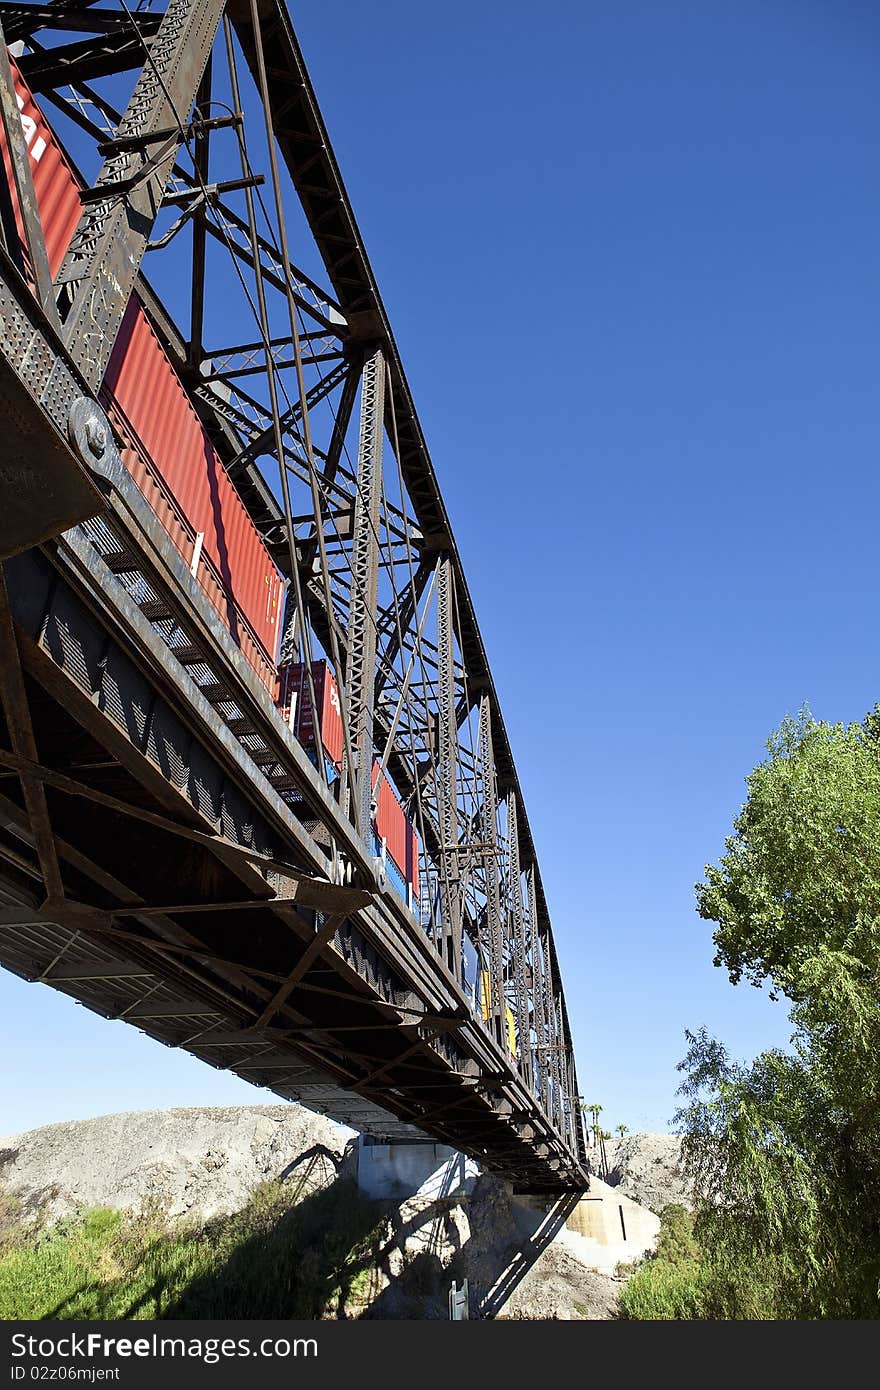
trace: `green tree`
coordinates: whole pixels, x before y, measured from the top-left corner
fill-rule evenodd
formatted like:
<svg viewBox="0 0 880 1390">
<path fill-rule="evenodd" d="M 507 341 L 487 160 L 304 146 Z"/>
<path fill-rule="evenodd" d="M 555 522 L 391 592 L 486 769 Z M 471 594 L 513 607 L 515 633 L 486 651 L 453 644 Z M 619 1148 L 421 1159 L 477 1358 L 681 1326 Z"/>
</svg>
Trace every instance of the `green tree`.
<svg viewBox="0 0 880 1390">
<path fill-rule="evenodd" d="M 668 1204 L 660 1213 L 660 1226 L 653 1254 L 633 1270 L 633 1276 L 621 1291 L 620 1310 L 622 1318 L 643 1320 L 684 1320 L 703 1319 L 712 1315 L 711 1293 L 712 1283 L 711 1276 L 694 1237 L 694 1217 L 682 1204 Z"/>
<path fill-rule="evenodd" d="M 699 914 L 715 923 L 716 964 L 726 967 L 734 984 L 745 979 L 791 1001 L 792 1049 L 766 1051 L 748 1065 L 737 1063 L 704 1030 L 688 1034 L 689 1052 L 681 1065 L 685 1106 L 679 1113 L 684 1155 L 700 1196 L 694 1233 L 711 1273 L 711 1299 L 716 1317 L 877 1317 L 880 1313 L 880 862 L 880 720 L 877 709 L 860 726 L 817 723 L 807 712 L 785 722 L 768 744 L 769 757 L 748 778 L 748 795 L 718 867 L 709 866 L 697 892 Z"/>
<path fill-rule="evenodd" d="M 616 1126 L 616 1131 L 619 1137 L 622 1138 L 629 1132 L 628 1125 L 621 1123 Z"/>
<path fill-rule="evenodd" d="M 880 953 L 880 706 L 860 725 L 831 725 L 815 721 L 807 710 L 785 721 L 768 743 L 769 757 L 747 778 L 748 798 L 736 820 L 719 867 L 707 866 L 705 882 L 697 886 L 698 912 L 715 924 L 716 964 L 727 968 L 732 982 L 770 983 L 774 993 L 784 992 L 791 1000 L 816 999 L 816 960 L 824 951 L 844 956 L 861 981 L 876 980 Z"/>
</svg>

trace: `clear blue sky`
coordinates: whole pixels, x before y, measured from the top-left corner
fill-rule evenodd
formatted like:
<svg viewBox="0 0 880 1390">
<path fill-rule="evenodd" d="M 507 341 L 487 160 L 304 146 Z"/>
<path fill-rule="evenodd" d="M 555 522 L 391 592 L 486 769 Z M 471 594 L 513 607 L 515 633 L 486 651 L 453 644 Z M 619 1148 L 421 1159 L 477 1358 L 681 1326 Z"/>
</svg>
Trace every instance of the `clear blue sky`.
<svg viewBox="0 0 880 1390">
<path fill-rule="evenodd" d="M 526 794 L 562 960 L 583 1090 L 631 1128 L 665 1128 L 671 1116 L 684 1028 L 706 1024 L 742 1056 L 788 1037 L 784 1008 L 712 968 L 711 928 L 694 914 L 693 885 L 719 851 L 769 730 L 806 700 L 821 718 L 855 720 L 880 696 L 877 648 L 877 401 L 880 210 L 877 86 L 880 19 L 871 3 L 823 0 L 693 0 L 420 6 L 394 0 L 372 7 L 301 0 L 292 11 L 406 363 L 472 586 Z M 54 995 L 0 975 L 0 1035 L 6 1060 L 0 1131 L 117 1108 L 272 1099 Z"/>
</svg>

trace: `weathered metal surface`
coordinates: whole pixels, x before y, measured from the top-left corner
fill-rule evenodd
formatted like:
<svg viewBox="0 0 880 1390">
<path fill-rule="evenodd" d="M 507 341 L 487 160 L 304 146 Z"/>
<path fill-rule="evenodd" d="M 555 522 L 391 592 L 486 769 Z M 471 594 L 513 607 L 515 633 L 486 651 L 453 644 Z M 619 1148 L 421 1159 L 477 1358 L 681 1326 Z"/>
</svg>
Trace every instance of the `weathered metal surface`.
<svg viewBox="0 0 880 1390">
<path fill-rule="evenodd" d="M 47 96 L 113 160 L 131 154 L 155 192 L 174 171 L 169 211 L 154 237 L 157 257 L 193 217 L 190 301 L 172 306 L 191 332 L 188 342 L 145 280 L 136 286 L 151 347 L 132 355 L 132 413 L 102 397 L 127 454 L 125 470 L 80 373 L 61 349 L 33 358 L 32 378 L 48 422 L 100 476 L 105 511 L 13 565 L 12 602 L 38 761 L 0 746 L 7 777 L 0 798 L 1 961 L 211 1061 L 380 1134 L 414 1125 L 532 1188 L 582 1187 L 585 1156 L 571 1038 L 554 941 L 515 767 L 463 570 L 393 338 L 285 10 L 278 0 L 231 0 L 212 62 L 200 29 L 201 0 L 171 0 L 164 16 L 128 13 L 104 27 L 95 56 L 63 40 L 52 58 L 25 55 Z M 195 524 L 150 455 L 164 452 L 184 494 L 211 448 L 218 488 L 237 479 L 254 535 L 288 581 L 284 660 L 301 673 L 298 716 L 308 704 L 314 728 L 326 715 L 315 674 L 325 653 L 340 682 L 334 756 L 314 763 L 274 702 L 274 671 L 244 590 L 224 589 L 208 515 Z M 87 74 L 132 67 L 132 39 L 159 53 L 178 42 L 185 73 L 174 119 L 160 127 L 152 52 L 134 89 L 148 94 L 146 122 L 116 113 Z M 326 288 L 292 264 L 276 141 L 330 280 Z M 242 283 L 223 348 L 209 345 L 207 287 L 218 256 Z M 70 282 L 74 316 L 83 279 L 99 290 L 119 253 L 105 246 Z M 373 861 L 377 836 L 416 892 L 395 896 Z M 119 234 L 136 266 L 155 208 Z M 254 81 L 258 106 L 239 89 L 237 37 Z M 118 303 L 99 297 L 100 333 L 109 334 Z M 233 98 L 221 118 L 202 119 L 221 89 Z M 138 185 L 125 178 L 112 196 L 137 201 Z M 43 825 L 56 848 L 62 886 L 56 886 Z M 86 210 L 107 203 L 105 184 L 86 196 Z M 168 879 L 156 892 L 155 863 Z M 89 33 L 87 5 L 76 20 Z"/>
<path fill-rule="evenodd" d="M 116 136 L 144 139 L 171 126 L 176 133 L 149 150 L 122 148 L 105 160 L 94 187 L 102 196 L 87 200 L 57 276 L 65 342 L 93 391 L 101 383 L 182 138 L 182 122 L 187 120 L 223 8 L 222 0 L 170 0 Z"/>
<path fill-rule="evenodd" d="M 385 371 L 381 352 L 377 349 L 369 354 L 363 368 L 353 531 L 350 596 L 347 633 L 346 700 L 354 763 L 348 770 L 354 805 L 354 823 L 365 843 L 369 842 L 371 819 L 372 773 L 374 756 L 374 698 L 376 651 L 376 613 L 378 598 L 379 536 Z"/>
<path fill-rule="evenodd" d="M 84 387 L 64 359 L 63 351 L 25 281 L 21 278 L 6 253 L 0 247 L 0 418 L 3 422 L 4 441 L 0 456 L 0 559 L 9 557 L 100 510 L 103 499 L 67 442 L 67 422 L 72 404 L 83 396 Z"/>
</svg>

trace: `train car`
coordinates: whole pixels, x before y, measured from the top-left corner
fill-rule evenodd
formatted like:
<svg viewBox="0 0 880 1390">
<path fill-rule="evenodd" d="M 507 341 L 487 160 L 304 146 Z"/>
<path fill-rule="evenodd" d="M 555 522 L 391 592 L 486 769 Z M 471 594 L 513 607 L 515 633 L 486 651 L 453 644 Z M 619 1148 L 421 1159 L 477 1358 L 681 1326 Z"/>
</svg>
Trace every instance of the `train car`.
<svg viewBox="0 0 880 1390">
<path fill-rule="evenodd" d="M 285 584 L 230 479 L 136 293 L 129 302 L 99 396 L 119 440 L 124 464 L 247 660 L 267 688 L 274 693 L 277 652 L 283 613 Z M 81 214 L 80 181 L 10 56 L 18 101 L 51 272 L 57 273 Z M 0 142 L 6 179 L 14 204 L 15 196 L 5 132 L 0 122 Z M 15 213 L 23 236 L 18 207 Z"/>
<path fill-rule="evenodd" d="M 401 898 L 412 908 L 417 903 L 419 894 L 419 840 L 413 824 L 404 810 L 386 772 L 378 782 L 379 764 L 377 759 L 373 765 L 372 780 L 376 810 L 374 824 L 375 852 L 385 860 L 389 879 Z"/>
<path fill-rule="evenodd" d="M 316 764 L 318 741 L 316 737 L 314 714 L 305 663 L 288 662 L 279 665 L 276 701 L 285 721 Z M 341 770 L 344 744 L 339 688 L 327 661 L 317 660 L 311 663 L 312 682 L 318 707 L 318 728 L 325 769 L 331 781 Z"/>
<path fill-rule="evenodd" d="M 296 663 L 276 663 L 286 587 L 192 404 L 138 294 L 132 294 L 101 386 L 100 399 L 117 436 L 123 463 L 253 669 L 274 696 L 283 716 L 317 766 L 319 745 L 330 780 L 341 770 L 343 744 L 338 684 L 326 661 L 313 662 L 312 672 L 318 706 L 318 739 L 304 667 Z M 80 218 L 80 180 L 10 56 L 51 273 L 56 276 Z M 385 862 L 388 881 L 412 909 L 419 895 L 419 838 L 386 774 L 377 782 L 379 763 L 375 761 L 372 777 L 375 794 L 373 850 Z M 14 189 L 4 131 L 0 125 L 0 144 L 9 191 Z"/>
<path fill-rule="evenodd" d="M 488 1021 L 493 1015 L 491 977 L 489 970 L 482 970 L 481 975 L 480 1002 L 480 1012 L 484 1021 Z M 517 1057 L 516 1028 L 514 1014 L 505 1001 L 504 1008 L 504 1034 L 508 1051 L 513 1058 Z"/>
<path fill-rule="evenodd" d="M 315 660 L 311 668 L 318 713 L 319 740 L 316 736 L 313 711 L 305 665 L 296 661 L 279 666 L 277 702 L 284 718 L 317 766 L 319 756 L 323 757 L 325 768 L 331 781 L 341 771 L 344 741 L 339 691 L 334 675 L 326 660 Z M 376 758 L 372 772 L 375 812 L 372 829 L 373 854 L 385 861 L 388 880 L 405 903 L 413 909 L 419 895 L 419 840 L 415 829 L 386 773 L 378 780 L 379 762 Z"/>
</svg>

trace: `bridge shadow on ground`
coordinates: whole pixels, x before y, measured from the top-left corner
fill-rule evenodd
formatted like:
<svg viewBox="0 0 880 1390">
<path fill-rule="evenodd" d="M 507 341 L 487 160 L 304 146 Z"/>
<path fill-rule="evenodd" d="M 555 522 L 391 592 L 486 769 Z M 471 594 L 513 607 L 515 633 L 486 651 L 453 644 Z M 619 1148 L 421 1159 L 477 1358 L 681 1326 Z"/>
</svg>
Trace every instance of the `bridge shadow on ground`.
<svg viewBox="0 0 880 1390">
<path fill-rule="evenodd" d="M 372 1264 L 381 1233 L 381 1213 L 361 1197 L 353 1178 L 336 1178 L 327 1185 L 307 1195 L 279 1214 L 277 1207 L 269 1210 L 265 1224 L 252 1221 L 243 1239 L 236 1240 L 234 1231 L 224 1257 L 190 1281 L 162 1313 L 165 1318 L 220 1319 L 316 1319 L 331 1315 L 348 1302 Z"/>
<path fill-rule="evenodd" d="M 557 1198 L 548 1212 L 518 1210 L 518 1221 L 511 1214 L 509 1190 L 495 1178 L 481 1177 L 466 1202 L 442 1192 L 430 1199 L 414 1198 L 398 1203 L 365 1199 L 351 1177 L 338 1177 L 322 1190 L 307 1195 L 272 1225 L 231 1250 L 226 1262 L 191 1282 L 162 1316 L 173 1318 L 273 1318 L 446 1319 L 450 1282 L 469 1278 L 471 1318 L 495 1319 L 559 1232 L 579 1201 L 576 1193 Z"/>
<path fill-rule="evenodd" d="M 568 1218 L 576 1208 L 580 1199 L 580 1192 L 558 1196 L 546 1212 L 530 1214 L 525 1207 L 521 1209 L 521 1217 L 528 1221 L 530 1229 L 508 1245 L 504 1253 L 499 1251 L 495 1256 L 498 1272 L 493 1282 L 487 1286 L 479 1283 L 474 1288 L 472 1299 L 478 1316 L 484 1319 L 493 1319 L 501 1313 L 515 1291 L 564 1227 Z"/>
<path fill-rule="evenodd" d="M 450 1282 L 469 1279 L 472 1318 L 490 1319 L 502 1314 L 507 1302 L 553 1240 L 578 1200 L 576 1195 L 557 1200 L 549 1212 L 511 1206 L 509 1190 L 497 1178 L 481 1177 L 465 1202 L 443 1190 L 431 1199 L 376 1201 L 362 1196 L 352 1175 L 352 1164 L 317 1145 L 283 1170 L 278 1179 L 259 1188 L 243 1211 L 195 1227 L 134 1217 L 118 1228 L 124 1251 L 117 1277 L 88 1280 L 40 1316 L 51 1318 L 274 1319 L 447 1319 Z"/>
</svg>

